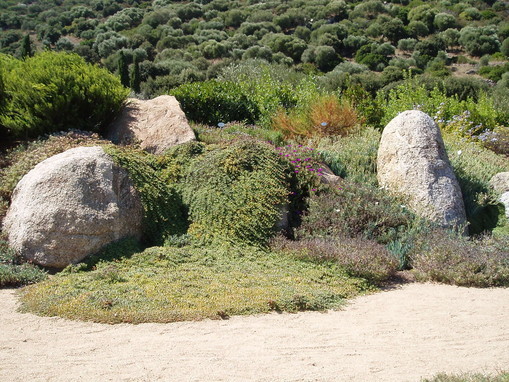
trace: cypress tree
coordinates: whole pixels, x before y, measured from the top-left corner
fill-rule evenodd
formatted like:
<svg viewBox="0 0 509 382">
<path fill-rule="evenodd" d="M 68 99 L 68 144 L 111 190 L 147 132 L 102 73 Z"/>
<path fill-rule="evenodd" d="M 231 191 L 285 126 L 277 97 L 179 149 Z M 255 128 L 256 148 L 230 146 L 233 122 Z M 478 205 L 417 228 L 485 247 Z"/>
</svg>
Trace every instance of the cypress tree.
<svg viewBox="0 0 509 382">
<path fill-rule="evenodd" d="M 32 57 L 34 55 L 33 54 L 30 37 L 27 33 L 24 38 L 21 47 L 21 58 L 24 59 L 28 57 Z"/>
<path fill-rule="evenodd" d="M 136 93 L 140 93 L 140 86 L 141 80 L 140 75 L 139 62 L 137 57 L 135 57 L 134 62 L 133 69 L 131 73 L 131 86 L 132 90 Z"/>
<path fill-rule="evenodd" d="M 128 65 L 123 51 L 120 51 L 120 54 L 118 62 L 118 70 L 120 78 L 122 85 L 126 87 L 130 87 Z"/>
</svg>

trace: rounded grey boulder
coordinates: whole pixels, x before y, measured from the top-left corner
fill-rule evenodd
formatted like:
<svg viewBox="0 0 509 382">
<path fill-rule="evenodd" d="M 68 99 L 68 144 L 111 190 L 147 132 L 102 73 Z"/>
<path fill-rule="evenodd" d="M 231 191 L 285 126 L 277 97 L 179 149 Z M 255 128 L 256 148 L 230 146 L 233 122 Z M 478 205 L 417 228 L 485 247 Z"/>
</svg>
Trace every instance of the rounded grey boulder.
<svg viewBox="0 0 509 382">
<path fill-rule="evenodd" d="M 436 222 L 443 227 L 456 228 L 466 225 L 466 215 L 460 187 L 450 164 L 439 128 L 427 114 L 417 110 L 411 110 L 401 113 L 390 122 L 383 131 L 377 157 L 378 179 L 380 186 L 408 198 L 409 206 L 419 215 Z"/>
<path fill-rule="evenodd" d="M 26 259 L 42 266 L 61 268 L 84 259 L 88 255 L 95 253 L 107 244 L 128 236 L 141 237 L 143 211 L 140 199 L 125 170 L 117 166 L 101 147 L 78 147 L 49 158 L 39 164 L 21 179 L 14 191 L 11 204 L 4 221 L 4 230 L 8 235 L 9 245 Z"/>
</svg>

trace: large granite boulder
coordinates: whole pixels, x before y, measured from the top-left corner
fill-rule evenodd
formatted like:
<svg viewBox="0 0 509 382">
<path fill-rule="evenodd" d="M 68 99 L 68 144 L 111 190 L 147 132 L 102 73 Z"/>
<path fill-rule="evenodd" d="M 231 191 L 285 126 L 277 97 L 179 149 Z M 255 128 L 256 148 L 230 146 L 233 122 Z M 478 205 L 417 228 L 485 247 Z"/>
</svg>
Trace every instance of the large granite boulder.
<svg viewBox="0 0 509 382">
<path fill-rule="evenodd" d="M 499 201 L 504 205 L 505 209 L 505 215 L 509 220 L 509 172 L 502 172 L 493 176 L 489 182 L 497 194 L 499 194 Z"/>
<path fill-rule="evenodd" d="M 429 116 L 421 111 L 412 110 L 401 113 L 391 121 L 385 128 L 382 135 L 377 157 L 378 177 L 380 186 L 408 198 L 409 206 L 419 215 L 439 223 L 442 227 L 457 228 L 466 225 L 466 217 L 464 205 L 460 188 L 447 156 L 439 128 Z"/>
<path fill-rule="evenodd" d="M 189 124 L 185 115 L 175 97 L 167 95 L 163 95 L 150 100 L 145 101 L 136 99 L 129 99 L 121 114 L 110 126 L 106 135 L 108 139 L 118 144 L 123 144 L 138 143 L 142 149 L 154 154 L 160 154 L 170 147 L 175 145 L 184 143 L 195 139 L 195 135 Z"/>
<path fill-rule="evenodd" d="M 112 160 L 101 147 L 78 147 L 49 158 L 40 163 L 20 180 L 14 191 L 11 205 L 4 220 L 4 230 L 8 235 L 9 245 L 28 260 L 44 266 L 59 268 L 78 262 L 87 256 L 96 252 L 106 244 L 128 236 L 141 237 L 143 211 L 140 199 L 125 170 L 115 165 Z"/>
</svg>

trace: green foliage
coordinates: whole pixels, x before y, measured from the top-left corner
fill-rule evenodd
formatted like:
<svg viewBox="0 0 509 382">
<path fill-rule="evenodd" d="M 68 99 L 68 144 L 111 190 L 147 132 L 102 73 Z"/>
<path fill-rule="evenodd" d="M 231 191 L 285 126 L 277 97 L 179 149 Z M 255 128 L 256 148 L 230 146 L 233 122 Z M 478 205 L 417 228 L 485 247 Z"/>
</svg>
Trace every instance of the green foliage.
<svg viewBox="0 0 509 382">
<path fill-rule="evenodd" d="M 386 112 L 381 124 L 385 125 L 399 113 L 406 110 L 419 109 L 433 117 L 442 128 L 447 131 L 453 131 L 459 135 L 469 137 L 477 135 L 487 129 L 491 130 L 498 125 L 507 123 L 505 111 L 496 108 L 493 98 L 482 92 L 475 98 L 469 98 L 461 101 L 458 96 L 447 96 L 445 91 L 436 86 L 429 91 L 424 83 L 415 78 L 406 80 L 395 88 L 389 90 L 387 99 L 383 100 L 383 94 L 379 95 L 378 100 Z"/>
<path fill-rule="evenodd" d="M 282 218 L 284 206 L 289 192 L 286 171 L 287 166 L 270 145 L 250 139 L 233 142 L 213 149 L 195 160 L 188 169 L 184 182 L 183 199 L 189 207 L 189 215 L 192 223 L 188 232 L 201 239 L 206 240 L 217 239 L 230 242 L 241 242 L 255 244 L 263 243 L 274 233 L 278 221 Z"/>
<path fill-rule="evenodd" d="M 383 244 L 387 244 L 400 238 L 402 232 L 409 229 L 415 219 L 414 215 L 403 206 L 401 202 L 391 197 L 381 190 L 374 187 L 352 182 L 343 181 L 340 186 L 336 186 L 327 191 L 311 194 L 308 212 L 303 216 L 302 224 L 298 230 L 297 237 L 302 238 L 314 237 L 323 238 L 357 237 L 376 241 Z"/>
<path fill-rule="evenodd" d="M 140 68 L 138 59 L 135 59 L 134 61 L 130 79 L 130 86 L 132 90 L 136 93 L 140 93 L 141 87 L 140 89 L 141 81 Z"/>
<path fill-rule="evenodd" d="M 315 147 L 324 163 L 328 165 L 334 173 L 353 182 L 369 185 L 375 187 L 378 183 L 376 177 L 376 162 L 378 147 L 381 135 L 379 131 L 369 127 L 365 127 L 357 132 L 344 137 L 331 137 L 309 140 L 306 145 Z"/>
<path fill-rule="evenodd" d="M 193 121 L 212 125 L 216 125 L 221 122 L 243 121 L 249 123 L 257 122 L 264 127 L 269 127 L 272 115 L 279 107 L 289 108 L 300 102 L 311 99 L 316 92 L 316 85 L 311 81 L 279 65 L 270 65 L 263 61 L 253 60 L 242 65 L 232 66 L 226 69 L 218 80 L 214 80 L 198 83 L 183 85 L 170 91 L 179 101 L 187 116 Z"/>
<path fill-rule="evenodd" d="M 180 103 L 183 110 L 191 121 L 212 125 L 216 125 L 221 122 L 240 121 L 245 121 L 251 124 L 256 120 L 260 113 L 255 103 L 244 94 L 239 84 L 232 82 L 222 82 L 214 80 L 204 82 L 185 84 L 169 92 L 176 97 Z"/>
<path fill-rule="evenodd" d="M 224 127 L 216 127 L 201 125 L 194 125 L 193 129 L 199 141 L 209 144 L 217 144 L 238 139 L 244 136 L 250 136 L 273 144 L 277 146 L 284 145 L 284 137 L 280 132 L 269 129 L 262 128 L 256 125 L 250 125 L 240 122 L 226 123 Z"/>
<path fill-rule="evenodd" d="M 27 138 L 62 130 L 77 129 L 99 131 L 117 114 L 127 95 L 127 90 L 123 88 L 116 78 L 103 69 L 87 64 L 80 56 L 63 53 L 44 52 L 21 61 L 6 57 L 1 57 L 2 65 L 6 67 L 2 74 L 7 97 L 4 111 L 0 116 L 0 124 L 6 127 L 11 138 Z"/>
<path fill-rule="evenodd" d="M 47 276 L 46 272 L 38 267 L 23 261 L 13 250 L 9 248 L 7 243 L 0 239 L 0 288 L 10 286 L 18 286 L 32 284 L 44 280 Z"/>
<path fill-rule="evenodd" d="M 468 26 L 460 30 L 459 42 L 469 54 L 480 57 L 485 54 L 489 54 L 497 52 L 500 50 L 500 42 L 496 34 L 496 29 L 492 27 L 481 27 L 479 28 Z"/>
<path fill-rule="evenodd" d="M 497 82 L 501 79 L 503 74 L 509 72 L 509 63 L 502 65 L 488 66 L 484 66 L 479 69 L 479 74 L 486 78 L 487 78 L 495 82 Z"/>
<path fill-rule="evenodd" d="M 501 372 L 496 375 L 490 375 L 477 373 L 453 374 L 448 374 L 442 373 L 438 374 L 432 378 L 428 379 L 424 379 L 420 382 L 505 382 L 509 381 L 509 372 Z"/>
<path fill-rule="evenodd" d="M 139 150 L 109 146 L 104 146 L 104 150 L 112 157 L 116 164 L 127 170 L 134 185 L 140 195 L 144 211 L 144 221 L 143 225 L 144 229 L 144 241 L 149 245 L 155 245 L 162 244 L 167 236 L 183 234 L 186 233 L 188 224 L 187 219 L 187 211 L 181 200 L 181 196 L 173 186 L 167 184 L 161 177 L 156 170 L 155 159 L 151 155 Z"/>
<path fill-rule="evenodd" d="M 444 135 L 444 139 L 451 163 L 461 188 L 465 205 L 470 234 L 479 234 L 487 230 L 490 231 L 494 229 L 502 222 L 503 211 L 499 210 L 497 198 L 489 185 L 490 180 L 496 173 L 509 171 L 509 164 L 506 159 L 486 149 L 475 143 L 462 141 L 453 136 Z"/>
<path fill-rule="evenodd" d="M 31 44 L 30 36 L 27 33 L 23 39 L 20 55 L 21 58 L 24 59 L 28 57 L 32 57 L 33 56 L 33 52 Z"/>
<path fill-rule="evenodd" d="M 119 54 L 118 65 L 118 72 L 120 79 L 121 84 L 125 87 L 129 87 L 130 83 L 129 82 L 129 75 L 128 66 L 124 52 L 121 50 Z"/>
<path fill-rule="evenodd" d="M 503 56 L 509 57 L 509 37 L 505 39 L 504 39 L 501 46 L 501 53 L 505 55 Z"/>
<path fill-rule="evenodd" d="M 225 318 L 229 316 L 282 311 L 317 310 L 334 309 L 340 307 L 346 298 L 350 298 L 373 288 L 364 280 L 348 277 L 339 264 L 331 261 L 312 261 L 281 253 L 264 251 L 254 247 L 229 247 L 224 245 L 216 247 L 153 247 L 114 261 L 99 261 L 91 271 L 88 266 L 74 265 L 47 281 L 25 289 L 22 298 L 23 310 L 45 315 L 57 315 L 68 318 L 110 323 L 170 322 L 188 320 Z M 113 252 L 115 247 L 107 250 Z"/>
</svg>

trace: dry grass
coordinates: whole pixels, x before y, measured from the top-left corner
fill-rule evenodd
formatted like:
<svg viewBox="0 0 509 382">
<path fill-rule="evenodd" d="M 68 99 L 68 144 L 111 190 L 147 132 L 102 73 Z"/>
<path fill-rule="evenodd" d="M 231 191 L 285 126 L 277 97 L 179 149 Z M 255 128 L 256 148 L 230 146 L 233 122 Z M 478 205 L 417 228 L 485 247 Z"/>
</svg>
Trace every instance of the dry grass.
<svg viewBox="0 0 509 382">
<path fill-rule="evenodd" d="M 295 109 L 288 113 L 283 109 L 279 110 L 272 119 L 272 124 L 274 129 L 281 132 L 285 137 L 289 138 L 336 135 L 344 136 L 352 132 L 359 124 L 359 119 L 356 109 L 347 101 L 338 99 L 336 96 L 330 95 L 319 96 L 315 101 L 304 107 Z"/>
</svg>

